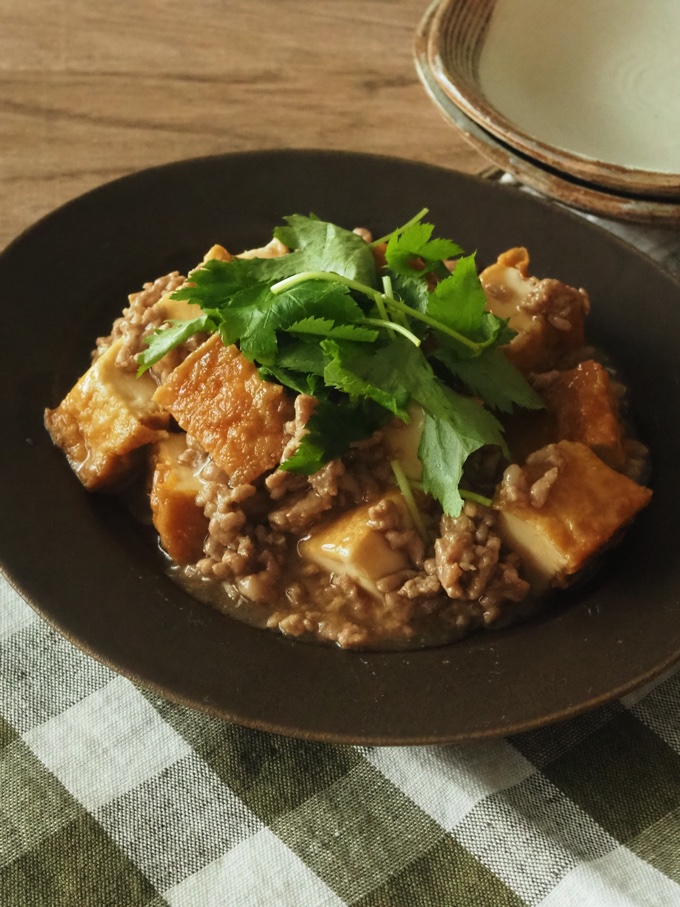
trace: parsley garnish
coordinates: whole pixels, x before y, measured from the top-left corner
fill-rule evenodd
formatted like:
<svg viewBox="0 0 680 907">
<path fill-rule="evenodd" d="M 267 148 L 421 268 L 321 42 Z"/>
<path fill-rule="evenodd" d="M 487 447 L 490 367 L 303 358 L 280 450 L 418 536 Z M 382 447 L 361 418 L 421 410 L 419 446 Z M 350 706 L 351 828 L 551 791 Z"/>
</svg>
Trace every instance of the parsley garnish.
<svg viewBox="0 0 680 907">
<path fill-rule="evenodd" d="M 403 226 L 372 244 L 350 231 L 312 216 L 292 215 L 274 233 L 291 251 L 280 258 L 209 261 L 190 273 L 188 283 L 172 295 L 199 305 L 205 314 L 189 322 L 176 322 L 152 334 L 139 358 L 140 374 L 197 331 L 219 332 L 225 344 L 236 343 L 244 355 L 258 366 L 263 377 L 277 381 L 296 393 L 310 393 L 320 399 L 297 451 L 280 468 L 306 474 L 314 473 L 327 461 L 342 454 L 351 442 L 370 436 L 392 413 L 407 422 L 409 401 L 417 401 L 427 414 L 418 454 L 423 464 L 422 488 L 441 503 L 445 512 L 456 516 L 463 505 L 459 485 L 467 456 L 485 445 L 496 445 L 507 452 L 501 426 L 489 408 L 508 413 L 515 406 L 541 408 L 540 398 L 497 348 L 513 337 L 505 321 L 486 311 L 486 300 L 473 258 L 449 240 L 433 238 L 433 226 L 424 222 L 425 209 Z M 372 246 L 385 242 L 386 267 L 378 272 Z M 446 381 L 446 372 L 463 393 L 457 391 Z M 457 259 L 452 274 L 445 260 Z"/>
</svg>

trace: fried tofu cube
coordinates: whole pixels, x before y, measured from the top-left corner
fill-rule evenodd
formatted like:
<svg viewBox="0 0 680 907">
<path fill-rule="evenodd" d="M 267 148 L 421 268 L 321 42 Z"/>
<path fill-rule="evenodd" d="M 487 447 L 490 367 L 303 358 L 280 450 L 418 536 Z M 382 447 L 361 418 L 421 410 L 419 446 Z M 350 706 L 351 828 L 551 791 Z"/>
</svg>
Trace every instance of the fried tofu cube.
<svg viewBox="0 0 680 907">
<path fill-rule="evenodd" d="M 170 417 L 152 400 L 156 385 L 149 375 L 139 378 L 116 367 L 116 357 L 121 345 L 120 340 L 112 344 L 92 365 L 80 379 L 58 407 L 45 411 L 45 425 L 55 444 L 63 449 L 71 466 L 85 487 L 92 490 L 104 490 L 118 485 L 130 476 L 143 457 L 140 449 L 164 437 Z"/>
<path fill-rule="evenodd" d="M 154 314 L 166 321 L 176 320 L 181 321 L 189 321 L 203 314 L 203 311 L 199 305 L 183 300 L 173 299 L 171 292 L 162 297 L 154 306 Z"/>
<path fill-rule="evenodd" d="M 280 240 L 274 237 L 265 246 L 246 250 L 238 254 L 236 258 L 242 259 L 269 258 L 277 258 L 289 253 L 289 249 Z"/>
<path fill-rule="evenodd" d="M 227 262 L 232 261 L 234 257 L 228 250 L 219 244 L 214 244 L 204 256 L 203 261 L 204 263 L 212 260 L 217 260 Z"/>
<path fill-rule="evenodd" d="M 299 544 L 299 553 L 304 560 L 311 561 L 330 573 L 346 574 L 372 595 L 381 597 L 376 584 L 383 577 L 409 568 L 411 563 L 405 550 L 391 547 L 384 533 L 372 527 L 369 511 L 378 502 L 373 502 L 348 511 L 319 529 Z M 387 492 L 383 499 L 397 507 L 403 529 L 412 528 L 413 524 L 402 495 L 398 490 Z"/>
<path fill-rule="evenodd" d="M 520 555 L 525 572 L 535 589 L 540 591 L 550 586 L 564 587 L 586 566 L 593 556 L 603 549 L 650 501 L 652 492 L 607 466 L 590 448 L 580 442 L 560 441 L 529 457 L 523 469 L 525 494 L 509 492 L 506 480 L 502 483 L 494 501 L 494 507 L 499 513 L 499 532 L 505 544 Z"/>
<path fill-rule="evenodd" d="M 281 386 L 263 380 L 252 363 L 245 358 L 234 345 L 225 347 L 219 335 L 215 334 L 184 360 L 157 389 L 153 400 L 172 415 L 180 426 L 197 440 L 227 474 L 234 485 L 250 483 L 280 462 L 285 442 L 284 425 L 294 417 L 293 405 Z"/>
<path fill-rule="evenodd" d="M 481 271 L 480 279 L 486 295 L 488 311 L 509 321 L 509 326 L 518 333 L 510 343 L 502 348 L 509 360 L 524 374 L 547 371 L 558 366 L 567 354 L 584 346 L 584 318 L 589 310 L 589 299 L 584 290 L 572 288 L 558 280 L 548 279 L 539 280 L 528 275 L 529 258 L 525 248 L 517 248 L 503 253 L 496 263 Z"/>
<path fill-rule="evenodd" d="M 151 485 L 150 498 L 153 522 L 163 547 L 174 562 L 180 565 L 194 563 L 203 555 L 203 543 L 208 531 L 208 520 L 196 499 L 203 485 L 190 466 L 180 462 L 180 456 L 186 449 L 186 437 L 183 433 L 171 435 L 155 444 L 152 461 L 154 469 Z"/>
<path fill-rule="evenodd" d="M 622 469 L 626 458 L 623 444 L 623 433 L 618 414 L 618 405 L 613 393 L 608 372 L 598 361 L 590 360 L 580 363 L 576 368 L 553 374 L 539 392 L 555 418 L 557 438 L 561 440 L 580 441 L 589 447 L 613 469 Z"/>
</svg>

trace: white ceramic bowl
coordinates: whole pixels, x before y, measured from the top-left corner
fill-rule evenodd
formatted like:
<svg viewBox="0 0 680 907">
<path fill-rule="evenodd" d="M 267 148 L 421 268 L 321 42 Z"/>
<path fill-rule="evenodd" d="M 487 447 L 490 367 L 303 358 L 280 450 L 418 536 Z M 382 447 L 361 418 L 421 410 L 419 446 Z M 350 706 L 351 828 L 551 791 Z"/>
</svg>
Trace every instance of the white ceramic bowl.
<svg viewBox="0 0 680 907">
<path fill-rule="evenodd" d="M 647 197 L 617 192 L 603 187 L 590 184 L 550 167 L 510 146 L 482 127 L 464 112 L 443 89 L 433 72 L 428 51 L 431 45 L 431 34 L 441 8 L 439 0 L 435 0 L 428 9 L 420 22 L 415 36 L 414 57 L 417 72 L 429 96 L 445 119 L 459 132 L 465 140 L 497 168 L 510 174 L 523 184 L 566 205 L 591 213 L 631 222 L 653 224 L 680 224 L 680 199 Z"/>
<path fill-rule="evenodd" d="M 491 0 L 444 0 L 429 11 L 425 55 L 431 74 L 443 94 L 470 119 L 501 142 L 544 167 L 603 189 L 637 196 L 680 200 L 680 3 L 676 0 Z"/>
</svg>

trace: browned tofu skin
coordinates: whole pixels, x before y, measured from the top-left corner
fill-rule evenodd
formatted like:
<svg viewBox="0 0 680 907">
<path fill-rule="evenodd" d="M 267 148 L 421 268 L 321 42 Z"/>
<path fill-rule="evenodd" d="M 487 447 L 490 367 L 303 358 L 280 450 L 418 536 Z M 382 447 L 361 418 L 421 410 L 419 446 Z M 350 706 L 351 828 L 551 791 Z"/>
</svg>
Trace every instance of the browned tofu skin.
<svg viewBox="0 0 680 907">
<path fill-rule="evenodd" d="M 279 463 L 285 442 L 284 424 L 293 418 L 293 404 L 286 396 L 282 387 L 261 379 L 254 365 L 245 358 L 234 345 L 225 347 L 216 333 L 171 373 L 166 382 L 159 387 L 154 396 L 156 402 L 171 413 L 181 427 L 198 441 L 230 478 L 232 485 L 250 483 Z"/>
<path fill-rule="evenodd" d="M 163 547 L 175 563 L 183 566 L 197 561 L 203 555 L 203 543 L 208 531 L 208 521 L 201 506 L 195 502 L 202 485 L 190 468 L 178 460 L 186 448 L 186 435 L 175 434 L 155 444 L 153 462 L 154 468 L 150 496 L 153 521 Z"/>
<path fill-rule="evenodd" d="M 497 261 L 497 265 L 508 268 L 512 267 L 519 271 L 523 277 L 529 277 L 529 272 L 530 258 L 528 250 L 524 247 L 514 247 L 499 254 Z"/>
<path fill-rule="evenodd" d="M 361 586 L 377 598 L 382 597 L 376 584 L 383 577 L 408 569 L 411 565 L 407 552 L 391 546 L 384 532 L 376 531 L 371 522 L 370 514 L 377 502 L 372 502 L 347 511 L 315 531 L 300 543 L 299 551 L 302 558 L 318 565 L 330 573 L 338 573 L 350 576 Z M 400 491 L 395 489 L 387 492 L 380 501 L 392 506 L 400 519 L 402 528 L 412 528 L 413 523 Z"/>
<path fill-rule="evenodd" d="M 531 455 L 521 470 L 518 466 L 508 467 L 493 506 L 500 511 L 499 524 L 504 542 L 521 556 L 527 574 L 536 588 L 567 585 L 570 577 L 576 573 L 648 504 L 653 492 L 607 466 L 590 448 L 579 442 L 561 441 Z"/>
<path fill-rule="evenodd" d="M 526 249 L 520 247 L 503 252 L 495 264 L 482 271 L 480 279 L 486 294 L 488 309 L 499 317 L 509 319 L 509 325 L 518 335 L 502 349 L 512 363 L 523 373 L 542 372 L 558 367 L 567 354 L 582 347 L 584 343 L 584 320 L 590 306 L 586 291 L 570 287 L 558 280 L 548 279 L 539 280 L 528 275 L 529 257 Z"/>
<path fill-rule="evenodd" d="M 557 439 L 583 442 L 614 469 L 622 469 L 626 459 L 623 445 L 622 428 L 619 420 L 617 403 L 614 397 L 608 372 L 599 362 L 589 360 L 579 364 L 576 368 L 553 374 L 540 390 L 541 395 L 555 419 Z"/>
<path fill-rule="evenodd" d="M 45 411 L 45 425 L 56 445 L 63 449 L 74 471 L 84 485 L 90 490 L 105 490 L 115 487 L 128 478 L 141 462 L 141 449 L 163 437 L 169 418 L 152 399 L 156 385 L 149 375 L 139 378 L 116 367 L 116 357 L 121 345 L 119 339 L 89 368 L 57 408 Z"/>
</svg>

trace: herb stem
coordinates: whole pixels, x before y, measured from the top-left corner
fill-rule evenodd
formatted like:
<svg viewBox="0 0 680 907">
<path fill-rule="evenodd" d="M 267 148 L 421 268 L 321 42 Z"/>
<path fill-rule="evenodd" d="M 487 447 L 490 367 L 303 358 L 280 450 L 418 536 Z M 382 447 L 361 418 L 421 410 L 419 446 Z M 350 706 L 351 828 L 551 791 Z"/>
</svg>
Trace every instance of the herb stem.
<svg viewBox="0 0 680 907">
<path fill-rule="evenodd" d="M 384 296 L 390 299 L 395 299 L 390 275 L 384 275 L 382 279 L 383 285 Z M 404 314 L 400 312 L 396 312 L 398 322 L 405 327 L 408 327 L 408 321 Z"/>
<path fill-rule="evenodd" d="M 484 345 L 471 340 L 464 335 L 452 329 L 428 315 L 420 312 L 408 306 L 404 303 L 394 298 L 385 297 L 388 307 L 392 308 L 414 319 L 419 320 L 441 333 L 446 334 L 471 350 L 477 355 L 479 355 Z"/>
<path fill-rule="evenodd" d="M 387 312 L 383 298 L 380 296 L 376 296 L 375 299 L 376 306 L 381 319 L 382 319 L 386 322 L 390 322 Z"/>
<path fill-rule="evenodd" d="M 402 233 L 414 224 L 421 220 L 428 212 L 429 208 L 424 208 L 402 226 L 391 232 L 371 242 L 371 247 L 375 247 L 389 240 L 390 237 L 401 234 Z"/>
<path fill-rule="evenodd" d="M 415 527 L 422 538 L 427 544 L 430 540 L 429 535 L 417 505 L 408 479 L 399 461 L 391 459 L 390 464 L 398 486 Z"/>
<path fill-rule="evenodd" d="M 378 300 L 382 301 L 386 306 L 413 319 L 421 321 L 439 332 L 449 336 L 479 355 L 485 345 L 471 340 L 467 337 L 443 324 L 425 313 L 421 313 L 393 297 L 388 296 L 369 286 L 333 272 L 317 271 L 309 271 L 296 274 L 277 282 L 271 286 L 270 291 L 275 295 L 282 293 L 303 282 L 310 280 L 321 280 L 329 282 L 338 282 L 369 297 L 378 305 Z"/>
<path fill-rule="evenodd" d="M 407 328 L 398 323 L 392 321 L 388 319 L 382 319 L 366 318 L 362 323 L 386 328 L 388 330 L 399 332 L 413 343 L 418 348 L 421 344 L 421 340 Z"/>
<path fill-rule="evenodd" d="M 491 507 L 492 504 L 492 500 L 474 492 L 459 488 L 459 494 L 463 499 L 480 504 L 487 507 Z"/>
</svg>

